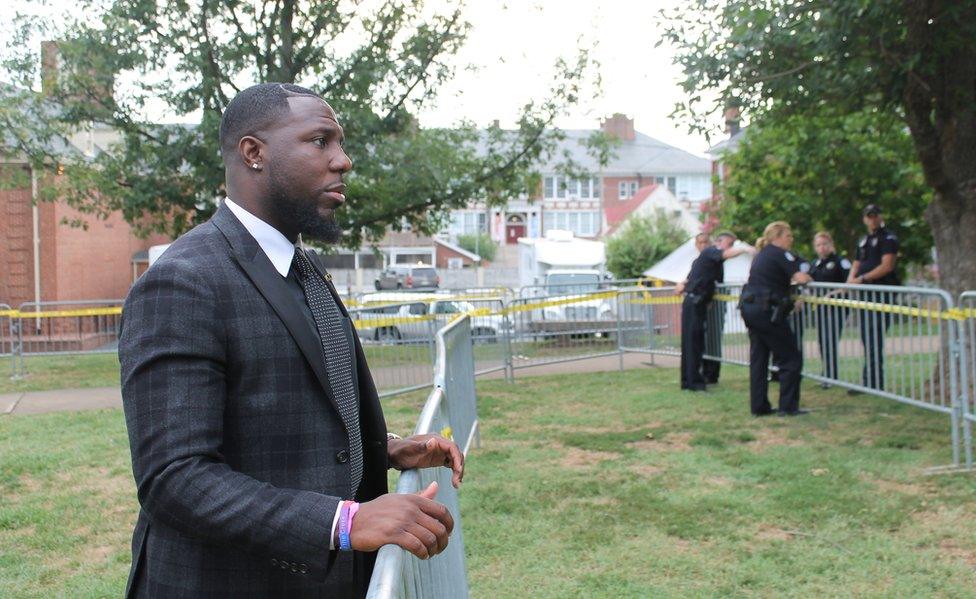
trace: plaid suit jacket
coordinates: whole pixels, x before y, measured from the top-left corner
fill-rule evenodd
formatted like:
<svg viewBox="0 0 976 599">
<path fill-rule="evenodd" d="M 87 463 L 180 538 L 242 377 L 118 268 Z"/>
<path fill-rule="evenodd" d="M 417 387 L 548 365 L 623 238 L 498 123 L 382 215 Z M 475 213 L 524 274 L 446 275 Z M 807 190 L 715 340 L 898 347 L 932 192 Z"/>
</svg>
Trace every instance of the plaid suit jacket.
<svg viewBox="0 0 976 599">
<path fill-rule="evenodd" d="M 122 394 L 140 510 L 132 541 L 133 558 L 126 595 L 134 597 L 349 597 L 363 595 L 375 556 L 328 550 L 331 527 L 338 501 L 351 496 L 348 436 L 330 391 L 321 342 L 294 296 L 252 236 L 223 204 L 212 219 L 179 238 L 133 287 L 125 303 L 119 349 L 122 378 Z M 387 492 L 386 424 L 360 343 L 354 339 L 365 468 L 358 499 L 365 502 Z M 336 295 L 343 316 L 349 316 Z"/>
</svg>

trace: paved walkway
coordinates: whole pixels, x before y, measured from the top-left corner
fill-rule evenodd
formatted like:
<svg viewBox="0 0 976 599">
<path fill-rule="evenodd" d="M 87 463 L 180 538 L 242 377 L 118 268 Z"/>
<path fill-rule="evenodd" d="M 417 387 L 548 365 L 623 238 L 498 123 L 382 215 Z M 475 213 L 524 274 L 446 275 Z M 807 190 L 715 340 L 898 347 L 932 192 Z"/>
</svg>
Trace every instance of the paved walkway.
<svg viewBox="0 0 976 599">
<path fill-rule="evenodd" d="M 106 387 L 102 388 L 72 389 L 13 393 L 0 395 L 0 414 L 11 414 L 20 415 L 62 411 L 72 411 L 107 408 L 118 408 L 122 407 L 121 392 L 118 387 Z"/>
<path fill-rule="evenodd" d="M 24 415 L 63 411 L 73 411 L 110 408 L 121 408 L 122 404 L 120 388 L 116 387 L 102 387 L 104 388 L 70 389 L 0 394 L 0 415 Z M 620 364 L 618 356 L 604 357 L 530 367 L 516 370 L 516 379 L 527 376 L 554 374 L 610 371 L 617 370 Z M 624 368 L 628 369 L 652 366 L 677 367 L 678 361 L 677 357 L 654 356 L 643 354 L 624 354 Z M 488 379 L 504 378 L 504 372 L 495 372 L 482 377 Z"/>
</svg>

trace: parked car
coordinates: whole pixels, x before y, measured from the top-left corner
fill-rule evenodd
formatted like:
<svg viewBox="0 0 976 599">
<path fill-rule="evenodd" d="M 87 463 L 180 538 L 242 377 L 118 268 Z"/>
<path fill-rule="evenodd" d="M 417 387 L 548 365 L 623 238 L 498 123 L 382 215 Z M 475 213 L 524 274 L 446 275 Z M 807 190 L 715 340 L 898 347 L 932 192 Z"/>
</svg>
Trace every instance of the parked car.
<svg viewBox="0 0 976 599">
<path fill-rule="evenodd" d="M 437 288 L 441 280 L 434 268 L 430 265 L 417 264 L 415 265 L 394 265 L 384 269 L 374 281 L 375 290 L 394 289 L 414 289 Z"/>
<path fill-rule="evenodd" d="M 470 302 L 429 295 L 407 294 L 377 294 L 364 297 L 366 306 L 351 314 L 357 322 L 357 330 L 361 339 L 389 343 L 408 343 L 427 342 L 454 314 L 475 312 L 479 307 Z M 509 327 L 508 320 L 498 314 L 481 314 L 472 317 L 471 326 L 472 339 L 474 343 L 496 343 L 501 330 Z M 408 302 L 384 305 L 384 301 L 401 301 Z M 378 326 L 370 326 L 370 320 L 377 321 Z M 408 299 L 402 297 L 413 295 Z M 369 306 L 370 302 L 377 305 Z"/>
</svg>

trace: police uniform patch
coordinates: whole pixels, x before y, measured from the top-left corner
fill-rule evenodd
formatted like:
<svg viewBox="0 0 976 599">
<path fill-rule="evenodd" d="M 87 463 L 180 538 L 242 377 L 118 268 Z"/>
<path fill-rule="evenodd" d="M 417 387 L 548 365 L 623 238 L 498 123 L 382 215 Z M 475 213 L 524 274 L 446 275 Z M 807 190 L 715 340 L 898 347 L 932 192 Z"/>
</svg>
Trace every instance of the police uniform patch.
<svg viewBox="0 0 976 599">
<path fill-rule="evenodd" d="M 841 260 L 841 267 L 846 270 L 850 269 L 852 265 L 850 261 L 846 258 Z"/>
<path fill-rule="evenodd" d="M 872 247 L 876 247 L 878 243 L 878 239 L 876 238 L 872 238 L 871 243 Z"/>
<path fill-rule="evenodd" d="M 801 263 L 799 268 L 800 272 L 804 273 L 808 273 L 810 270 L 810 265 L 808 262 L 804 262 L 802 263 Z"/>
<path fill-rule="evenodd" d="M 792 262 L 795 261 L 795 258 L 790 252 L 786 251 L 788 252 L 784 252 L 784 254 L 787 259 L 788 260 Z"/>
<path fill-rule="evenodd" d="M 829 270 L 835 268 L 835 262 L 831 261 L 832 262 L 827 263 L 825 267 L 825 268 Z"/>
<path fill-rule="evenodd" d="M 867 244 L 867 237 L 865 236 L 866 237 L 862 237 L 859 243 L 860 248 L 861 247 L 865 247 Z"/>
</svg>

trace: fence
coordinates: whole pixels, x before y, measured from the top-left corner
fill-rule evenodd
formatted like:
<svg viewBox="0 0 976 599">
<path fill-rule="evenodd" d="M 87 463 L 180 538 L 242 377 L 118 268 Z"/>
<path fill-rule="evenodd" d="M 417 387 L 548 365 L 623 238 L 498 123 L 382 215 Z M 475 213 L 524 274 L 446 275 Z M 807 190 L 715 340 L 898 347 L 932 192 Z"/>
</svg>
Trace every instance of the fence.
<svg viewBox="0 0 976 599">
<path fill-rule="evenodd" d="M 17 311 L 17 333 L 22 355 L 38 354 L 109 353 L 117 351 L 123 300 L 90 300 L 92 301 L 32 302 L 22 304 Z"/>
<path fill-rule="evenodd" d="M 972 436 L 973 423 L 976 422 L 976 291 L 967 291 L 960 295 L 958 306 L 962 320 L 959 325 L 962 332 L 962 341 L 960 345 L 960 383 L 965 395 L 963 410 L 963 429 L 967 468 L 973 468 L 974 451 Z"/>
<path fill-rule="evenodd" d="M 495 288 L 454 290 L 453 294 L 391 294 L 361 298 L 364 304 L 350 310 L 382 397 L 428 387 L 436 364 L 436 331 L 461 313 L 468 314 L 475 376 L 503 371 L 510 380 L 522 369 L 575 360 L 617 356 L 622 370 L 626 353 L 680 357 L 681 300 L 671 287 L 651 287 L 638 280 L 581 285 L 524 287 L 516 292 Z M 976 291 L 962 294 L 959 311 L 945 291 L 929 288 L 810 284 L 804 291 L 801 309 L 791 317 L 798 344 L 805 356 L 803 376 L 821 382 L 890 399 L 949 416 L 953 464 L 973 464 L 972 424 L 976 421 L 976 352 L 972 351 L 976 336 Z M 9 343 L 15 354 L 79 351 L 113 351 L 120 302 L 86 302 L 67 305 L 23 305 L 18 316 L 9 318 L 7 330 L 16 331 Z M 709 310 L 705 358 L 740 366 L 749 364 L 749 338 L 736 306 L 741 285 L 722 286 Z M 412 298 L 392 304 L 383 297 Z"/>
<path fill-rule="evenodd" d="M 807 285 L 799 299 L 799 308 L 789 319 L 803 356 L 803 376 L 822 383 L 890 399 L 949 416 L 953 466 L 959 466 L 963 455 L 963 442 L 960 435 L 964 405 L 968 404 L 966 386 L 960 383 L 960 352 L 964 334 L 951 298 L 945 291 L 930 288 L 814 284 Z M 706 352 L 706 357 L 731 363 L 749 365 L 749 340 L 744 323 L 734 308 L 742 286 L 722 286 L 710 313 L 707 342 L 718 351 Z M 969 435 L 967 431 L 965 455 L 967 464 L 971 464 Z M 724 322 L 718 323 L 717 314 L 724 315 Z"/>
<path fill-rule="evenodd" d="M 405 471 L 400 476 L 395 492 L 403 494 L 418 492 L 436 480 L 439 486 L 437 499 L 451 511 L 455 526 L 445 551 L 429 560 L 421 560 L 395 545 L 384 546 L 379 551 L 367 595 L 371 599 L 403 598 L 462 599 L 468 596 L 461 517 L 457 491 L 451 484 L 452 472 L 444 467 Z M 475 377 L 475 364 L 471 332 L 472 326 L 470 316 L 461 316 L 436 333 L 437 357 L 433 388 L 422 411 L 414 434 L 439 433 L 452 438 L 460 445 L 466 454 L 479 435 L 474 383 Z"/>
<path fill-rule="evenodd" d="M 18 337 L 19 321 L 14 318 L 16 311 L 12 310 L 10 306 L 6 304 L 0 304 L 0 356 L 10 357 L 10 377 L 13 379 L 19 378 L 23 372 L 23 359 L 22 350 L 17 341 Z"/>
</svg>

